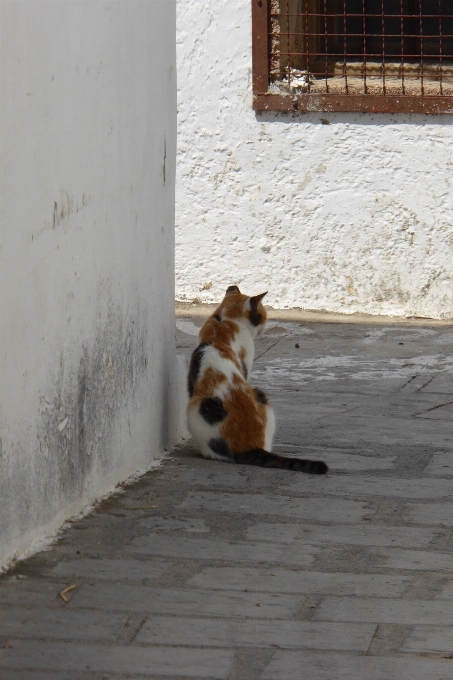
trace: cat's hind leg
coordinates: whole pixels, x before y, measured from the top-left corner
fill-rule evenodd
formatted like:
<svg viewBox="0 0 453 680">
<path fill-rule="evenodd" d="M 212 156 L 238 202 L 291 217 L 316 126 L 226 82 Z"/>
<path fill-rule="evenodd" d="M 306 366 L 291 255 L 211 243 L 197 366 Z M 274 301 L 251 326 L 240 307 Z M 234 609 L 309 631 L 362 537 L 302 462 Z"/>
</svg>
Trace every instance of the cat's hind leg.
<svg viewBox="0 0 453 680">
<path fill-rule="evenodd" d="M 225 462 L 233 462 L 232 454 L 227 443 L 224 441 L 219 432 L 219 425 L 226 416 L 221 400 L 215 397 L 202 400 L 201 403 L 189 404 L 187 415 L 188 428 L 191 434 L 195 448 L 199 451 L 204 458 L 208 459 L 219 460 Z"/>
<path fill-rule="evenodd" d="M 270 452 L 272 451 L 273 441 L 276 426 L 274 410 L 271 404 L 266 404 L 266 417 L 265 438 L 264 449 Z"/>
<path fill-rule="evenodd" d="M 265 417 L 266 418 L 264 436 L 264 449 L 269 452 L 272 451 L 273 439 L 276 426 L 275 416 L 273 408 L 268 399 L 266 394 L 261 390 L 257 388 L 253 388 L 256 401 L 260 404 L 264 405 Z"/>
</svg>

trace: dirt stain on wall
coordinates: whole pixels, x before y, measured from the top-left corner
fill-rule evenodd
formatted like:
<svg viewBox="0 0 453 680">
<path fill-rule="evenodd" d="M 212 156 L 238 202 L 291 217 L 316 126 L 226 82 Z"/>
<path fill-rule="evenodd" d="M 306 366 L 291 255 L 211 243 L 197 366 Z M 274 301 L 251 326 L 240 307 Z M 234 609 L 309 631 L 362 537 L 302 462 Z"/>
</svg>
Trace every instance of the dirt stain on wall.
<svg viewBox="0 0 453 680">
<path fill-rule="evenodd" d="M 120 413 L 129 408 L 134 408 L 138 387 L 148 370 L 148 362 L 146 344 L 146 325 L 139 315 L 127 318 L 120 310 L 110 307 L 105 319 L 100 323 L 91 340 L 87 340 L 76 350 L 78 357 L 75 370 L 71 355 L 74 351 L 64 350 L 60 355 L 56 379 L 41 399 L 41 416 L 38 425 L 38 447 L 36 462 L 41 459 L 43 464 L 42 475 L 36 470 L 45 500 L 39 506 L 51 509 L 61 506 L 61 499 L 77 499 L 82 495 L 92 473 L 96 470 L 97 475 L 108 472 L 112 465 L 112 448 Z"/>
</svg>

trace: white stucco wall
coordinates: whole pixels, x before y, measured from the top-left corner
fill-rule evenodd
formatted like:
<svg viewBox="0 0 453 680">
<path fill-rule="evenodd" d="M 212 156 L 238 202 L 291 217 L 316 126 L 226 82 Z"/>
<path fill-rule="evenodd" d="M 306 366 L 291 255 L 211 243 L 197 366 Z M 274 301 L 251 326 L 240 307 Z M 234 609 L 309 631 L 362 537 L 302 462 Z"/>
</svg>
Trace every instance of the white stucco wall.
<svg viewBox="0 0 453 680">
<path fill-rule="evenodd" d="M 453 115 L 436 117 L 354 114 L 256 114 L 252 111 L 251 76 L 251 1 L 178 0 L 178 104 L 179 118 L 176 232 L 176 293 L 179 300 L 217 301 L 229 284 L 236 283 L 253 294 L 269 289 L 267 302 L 278 308 L 295 307 L 329 311 L 453 318 Z"/>
<path fill-rule="evenodd" d="M 177 436 L 178 420 L 174 325 L 174 176 L 176 133 L 175 13 L 174 0 L 156 0 L 119 2 L 60 0 L 1 3 L 1 54 L 2 166 L 1 397 L 3 428 L 0 461 L 0 567 L 29 550 L 69 518 L 138 469 L 149 466 Z"/>
</svg>

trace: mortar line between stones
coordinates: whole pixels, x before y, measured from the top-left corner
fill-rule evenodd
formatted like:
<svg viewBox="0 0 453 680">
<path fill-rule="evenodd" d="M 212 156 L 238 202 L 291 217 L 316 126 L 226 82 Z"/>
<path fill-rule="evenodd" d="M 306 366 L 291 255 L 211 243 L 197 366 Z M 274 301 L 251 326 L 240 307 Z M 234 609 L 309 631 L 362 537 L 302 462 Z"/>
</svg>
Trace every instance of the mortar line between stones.
<svg viewBox="0 0 453 680">
<path fill-rule="evenodd" d="M 257 357 L 253 360 L 256 361 L 260 358 L 267 352 L 274 347 L 280 342 L 280 339 L 278 339 L 274 344 L 269 347 Z"/>
<path fill-rule="evenodd" d="M 146 621 L 147 621 L 148 617 L 147 615 L 143 617 L 139 623 L 135 631 L 131 637 L 129 641 L 129 644 L 133 642 L 143 626 Z"/>
<path fill-rule="evenodd" d="M 439 408 L 453 404 L 453 401 L 450 401 L 445 403 L 437 405 L 428 409 L 427 410 L 420 413 L 414 414 L 413 418 L 414 417 L 417 417 L 430 412 Z"/>
<path fill-rule="evenodd" d="M 415 376 L 413 376 L 403 385 L 399 388 L 399 392 L 401 390 L 414 380 L 417 376 L 416 374 Z"/>
<path fill-rule="evenodd" d="M 371 654 L 370 653 L 370 649 L 373 642 L 376 636 L 379 626 L 379 624 L 375 624 L 375 629 L 372 636 L 371 637 L 369 644 L 365 653 L 365 655 Z"/>
<path fill-rule="evenodd" d="M 433 381 L 434 377 L 433 375 L 431 378 L 418 389 L 417 392 L 419 392 L 427 386 Z"/>
<path fill-rule="evenodd" d="M 453 401 L 449 401 L 449 402 L 432 407 L 425 412 L 429 412 L 441 407 L 446 406 L 452 404 L 453 404 Z"/>
</svg>

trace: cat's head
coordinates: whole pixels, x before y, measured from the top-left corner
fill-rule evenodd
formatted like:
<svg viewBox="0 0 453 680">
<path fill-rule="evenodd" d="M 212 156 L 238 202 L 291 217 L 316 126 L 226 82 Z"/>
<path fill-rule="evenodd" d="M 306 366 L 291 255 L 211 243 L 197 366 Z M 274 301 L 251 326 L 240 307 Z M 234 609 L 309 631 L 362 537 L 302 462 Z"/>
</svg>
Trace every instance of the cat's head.
<svg viewBox="0 0 453 680">
<path fill-rule="evenodd" d="M 223 317 L 245 322 L 254 338 L 258 337 L 264 330 L 266 320 L 267 316 L 265 308 L 261 302 L 267 292 L 254 296 L 248 296 L 241 293 L 238 286 L 233 285 L 228 287 L 223 301 L 221 307 Z"/>
</svg>

